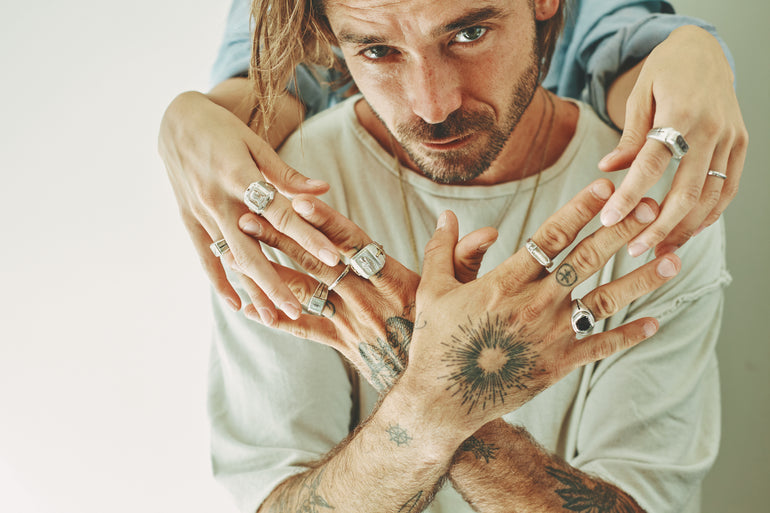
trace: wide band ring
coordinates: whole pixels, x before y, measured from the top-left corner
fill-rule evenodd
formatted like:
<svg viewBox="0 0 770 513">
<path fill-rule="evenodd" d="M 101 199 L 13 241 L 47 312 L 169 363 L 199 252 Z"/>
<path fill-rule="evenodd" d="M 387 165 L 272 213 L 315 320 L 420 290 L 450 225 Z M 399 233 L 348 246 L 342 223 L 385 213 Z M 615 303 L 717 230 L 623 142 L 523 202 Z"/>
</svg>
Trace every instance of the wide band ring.
<svg viewBox="0 0 770 513">
<path fill-rule="evenodd" d="M 211 251 L 216 257 L 220 258 L 226 253 L 230 250 L 230 249 L 225 239 L 221 239 L 214 242 L 209 246 Z"/>
<path fill-rule="evenodd" d="M 552 260 L 531 238 L 526 241 L 525 246 L 527 250 L 536 261 L 550 271 L 550 268 L 554 265 Z"/>
<path fill-rule="evenodd" d="M 713 170 L 709 170 L 707 173 L 708 176 L 712 176 L 725 180 L 727 179 L 727 175 L 723 173 Z"/>
<path fill-rule="evenodd" d="M 329 288 L 323 283 L 319 282 L 307 306 L 307 310 L 311 315 L 321 316 L 324 308 L 327 302 Z"/>
<path fill-rule="evenodd" d="M 244 193 L 244 202 L 251 211 L 258 215 L 262 215 L 265 209 L 267 208 L 274 198 L 277 191 L 273 185 L 264 181 L 257 182 L 254 182 L 249 185 Z"/>
<path fill-rule="evenodd" d="M 680 132 L 670 127 L 663 127 L 659 128 L 654 128 L 649 131 L 646 138 L 656 140 L 664 144 L 671 152 L 674 159 L 679 160 L 688 152 L 689 146 Z"/>
<path fill-rule="evenodd" d="M 338 277 L 328 286 L 328 290 L 331 291 L 335 288 L 348 273 L 350 271 L 351 265 L 349 264 L 345 266 L 345 267 Z"/>
<path fill-rule="evenodd" d="M 591 332 L 595 325 L 595 317 L 592 311 L 583 303 L 581 299 L 575 299 L 572 303 L 571 325 L 574 332 L 578 335 L 585 335 Z"/>
<path fill-rule="evenodd" d="M 385 266 L 386 256 L 382 246 L 376 242 L 372 242 L 356 253 L 350 260 L 350 266 L 356 274 L 366 279 L 370 279 L 370 277 L 378 273 Z"/>
</svg>

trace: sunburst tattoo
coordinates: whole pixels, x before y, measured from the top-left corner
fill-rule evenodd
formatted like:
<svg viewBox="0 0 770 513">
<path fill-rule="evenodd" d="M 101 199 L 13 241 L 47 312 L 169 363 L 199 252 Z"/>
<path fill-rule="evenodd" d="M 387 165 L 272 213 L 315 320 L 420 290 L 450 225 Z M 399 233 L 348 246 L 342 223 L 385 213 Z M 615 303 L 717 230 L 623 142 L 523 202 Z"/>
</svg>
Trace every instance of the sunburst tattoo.
<svg viewBox="0 0 770 513">
<path fill-rule="evenodd" d="M 515 388 L 520 390 L 528 388 L 528 382 L 532 380 L 538 354 L 531 350 L 531 343 L 524 340 L 520 330 L 497 317 L 492 320 L 488 314 L 486 319 L 474 326 L 470 320 L 468 326 L 459 326 L 460 334 L 452 336 L 451 341 L 442 344 L 448 348 L 444 353 L 442 361 L 449 366 L 450 374 L 441 377 L 451 382 L 446 390 L 454 390 L 453 395 L 461 394 L 462 398 L 462 405 L 468 405 L 468 414 L 476 407 L 486 409 L 488 404 L 503 403 L 508 390 Z"/>
</svg>

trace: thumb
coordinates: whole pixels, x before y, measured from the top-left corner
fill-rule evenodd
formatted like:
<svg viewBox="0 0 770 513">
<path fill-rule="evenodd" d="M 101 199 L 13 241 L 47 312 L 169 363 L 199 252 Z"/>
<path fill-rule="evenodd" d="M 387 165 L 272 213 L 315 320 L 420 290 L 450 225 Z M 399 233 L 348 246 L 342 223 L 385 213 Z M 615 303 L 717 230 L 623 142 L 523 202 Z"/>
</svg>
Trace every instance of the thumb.
<svg viewBox="0 0 770 513">
<path fill-rule="evenodd" d="M 621 137 L 616 147 L 600 161 L 598 166 L 601 171 L 607 172 L 616 171 L 629 168 L 646 141 L 646 135 L 652 127 L 654 111 L 654 99 L 651 90 L 637 83 L 631 92 L 626 103 L 625 122 Z"/>
<path fill-rule="evenodd" d="M 279 190 L 282 194 L 292 196 L 304 193 L 316 195 L 323 194 L 329 189 L 329 185 L 321 180 L 311 179 L 294 169 L 284 162 L 267 142 L 252 132 L 250 137 L 245 140 L 254 161 L 262 175 Z"/>
</svg>

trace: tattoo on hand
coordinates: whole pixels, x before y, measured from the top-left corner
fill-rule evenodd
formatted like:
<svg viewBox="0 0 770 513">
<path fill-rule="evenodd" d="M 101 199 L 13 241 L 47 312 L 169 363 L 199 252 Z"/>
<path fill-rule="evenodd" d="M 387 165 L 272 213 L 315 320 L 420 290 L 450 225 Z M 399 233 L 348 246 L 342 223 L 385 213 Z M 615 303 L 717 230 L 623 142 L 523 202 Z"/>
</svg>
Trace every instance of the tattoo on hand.
<svg viewBox="0 0 770 513">
<path fill-rule="evenodd" d="M 412 497 L 403 505 L 401 507 L 398 511 L 398 513 L 411 513 L 414 511 L 420 511 L 415 509 L 421 498 L 423 494 L 423 491 L 420 491 Z"/>
<path fill-rule="evenodd" d="M 557 270 L 555 275 L 558 283 L 566 287 L 574 285 L 578 279 L 577 273 L 573 267 L 568 263 L 562 263 Z"/>
<path fill-rule="evenodd" d="M 363 342 L 359 344 L 359 354 L 371 371 L 371 383 L 378 391 L 384 391 L 390 388 L 406 367 L 408 356 L 408 350 L 414 326 L 412 322 L 402 317 L 392 317 L 386 320 L 385 325 L 387 342 L 378 337 L 375 344 Z"/>
<path fill-rule="evenodd" d="M 478 460 L 485 460 L 486 464 L 491 460 L 496 459 L 496 454 L 499 449 L 496 445 L 486 443 L 482 440 L 474 436 L 471 436 L 462 443 L 460 447 L 460 450 L 471 453 Z"/>
<path fill-rule="evenodd" d="M 400 447 L 403 446 L 408 446 L 410 441 L 413 439 L 409 436 L 407 431 L 397 424 L 395 425 L 390 425 L 386 430 L 390 437 L 390 440 Z"/>
<path fill-rule="evenodd" d="M 440 377 L 449 380 L 448 390 L 454 389 L 453 395 L 461 394 L 463 405 L 468 405 L 468 415 L 475 407 L 485 410 L 490 402 L 492 406 L 499 402 L 503 404 L 508 390 L 515 388 L 521 390 L 528 389 L 533 377 L 533 372 L 539 355 L 531 350 L 531 342 L 524 340 L 520 329 L 516 329 L 497 316 L 492 321 L 488 314 L 486 320 L 479 321 L 477 325 L 459 326 L 460 334 L 453 335 L 450 342 L 441 343 L 449 349 L 444 354 L 442 360 L 450 368 L 450 374 Z"/>
<path fill-rule="evenodd" d="M 563 509 L 570 511 L 592 513 L 635 513 L 640 510 L 632 499 L 624 494 L 618 493 L 614 488 L 607 484 L 599 482 L 592 487 L 578 474 L 548 466 L 546 472 L 567 487 L 554 490 L 564 500 Z"/>
</svg>

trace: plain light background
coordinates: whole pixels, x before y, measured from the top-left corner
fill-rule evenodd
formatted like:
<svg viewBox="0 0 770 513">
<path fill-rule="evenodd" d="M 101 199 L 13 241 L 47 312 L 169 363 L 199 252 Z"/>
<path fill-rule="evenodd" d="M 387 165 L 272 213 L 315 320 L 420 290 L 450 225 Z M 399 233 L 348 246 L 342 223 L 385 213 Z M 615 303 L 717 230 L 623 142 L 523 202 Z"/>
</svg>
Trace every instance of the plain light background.
<svg viewBox="0 0 770 513">
<path fill-rule="evenodd" d="M 0 170 L 0 235 L 0 511 L 18 513 L 234 512 L 231 500 L 210 478 L 205 397 L 209 334 L 208 287 L 181 222 L 155 145 L 159 121 L 172 96 L 186 89 L 205 90 L 229 2 L 193 0 L 110 2 L 89 0 L 47 1 L 0 4 Z M 770 458 L 767 424 L 770 420 L 770 342 L 767 330 L 770 251 L 768 153 L 770 131 L 768 6 L 759 1 L 683 0 L 675 3 L 681 12 L 703 17 L 715 23 L 736 56 L 739 97 L 752 140 L 739 199 L 728 211 L 728 258 L 735 282 L 730 286 L 719 351 L 722 374 L 724 430 L 721 456 L 705 484 L 704 513 L 768 511 L 766 495 Z"/>
</svg>

